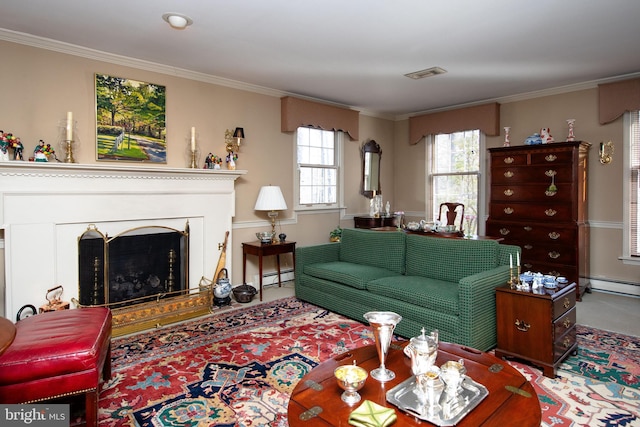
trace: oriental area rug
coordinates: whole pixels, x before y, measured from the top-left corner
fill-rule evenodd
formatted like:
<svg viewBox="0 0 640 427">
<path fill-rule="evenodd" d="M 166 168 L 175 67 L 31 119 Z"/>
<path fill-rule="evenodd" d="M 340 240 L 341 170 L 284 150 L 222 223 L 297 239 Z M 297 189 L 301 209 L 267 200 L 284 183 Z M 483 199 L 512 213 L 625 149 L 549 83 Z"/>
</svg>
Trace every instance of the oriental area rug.
<svg viewBox="0 0 640 427">
<path fill-rule="evenodd" d="M 316 365 L 350 349 L 374 343 L 369 326 L 290 297 L 272 302 L 218 313 L 181 324 L 112 340 L 112 357 L 113 375 L 101 390 L 99 405 L 100 426 L 189 426 L 198 427 L 257 426 L 286 427 L 289 396 L 300 379 Z M 579 355 L 572 356 L 561 366 L 555 379 L 546 378 L 534 367 L 510 361 L 533 385 L 541 402 L 543 426 L 640 426 L 640 383 L 640 338 L 578 326 Z"/>
</svg>

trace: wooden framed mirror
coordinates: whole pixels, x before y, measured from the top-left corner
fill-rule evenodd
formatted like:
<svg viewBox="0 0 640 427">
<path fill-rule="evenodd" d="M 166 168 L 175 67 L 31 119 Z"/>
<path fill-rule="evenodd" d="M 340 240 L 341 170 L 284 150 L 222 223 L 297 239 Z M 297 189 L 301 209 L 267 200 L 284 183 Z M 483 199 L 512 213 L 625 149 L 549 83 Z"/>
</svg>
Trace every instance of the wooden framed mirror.
<svg viewBox="0 0 640 427">
<path fill-rule="evenodd" d="M 380 164 L 382 151 L 379 145 L 373 140 L 371 140 L 363 144 L 361 152 L 362 158 L 362 179 L 361 194 L 368 198 L 373 198 L 374 194 L 378 195 L 381 194 L 380 175 Z"/>
</svg>

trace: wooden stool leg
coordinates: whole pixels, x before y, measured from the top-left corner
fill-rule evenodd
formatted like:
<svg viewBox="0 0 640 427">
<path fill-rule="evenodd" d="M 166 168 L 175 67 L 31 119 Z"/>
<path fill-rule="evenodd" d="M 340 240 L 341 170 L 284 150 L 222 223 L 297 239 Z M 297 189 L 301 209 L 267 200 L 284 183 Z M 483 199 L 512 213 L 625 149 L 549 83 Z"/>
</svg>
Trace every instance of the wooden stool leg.
<svg viewBox="0 0 640 427">
<path fill-rule="evenodd" d="M 98 399 L 99 389 L 94 391 L 90 391 L 85 394 L 85 413 L 86 427 L 98 427 Z"/>
</svg>

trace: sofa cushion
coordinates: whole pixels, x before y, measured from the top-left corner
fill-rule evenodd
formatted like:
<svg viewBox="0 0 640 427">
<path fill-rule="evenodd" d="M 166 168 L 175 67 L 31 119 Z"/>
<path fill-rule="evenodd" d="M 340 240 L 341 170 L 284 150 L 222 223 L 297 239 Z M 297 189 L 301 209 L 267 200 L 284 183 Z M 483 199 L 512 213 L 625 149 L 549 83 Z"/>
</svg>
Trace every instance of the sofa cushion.
<svg viewBox="0 0 640 427">
<path fill-rule="evenodd" d="M 388 232 L 374 231 L 362 229 L 344 229 L 342 233 L 340 244 L 340 260 L 346 262 L 383 268 L 393 272 L 401 274 L 404 273 L 405 263 L 405 234 L 401 232 Z"/>
<path fill-rule="evenodd" d="M 458 295 L 458 287 L 454 284 L 443 280 L 431 279 L 419 276 L 399 276 L 395 277 L 387 277 L 374 280 L 370 282 L 366 285 L 366 289 L 372 293 L 444 313 L 457 316 L 459 314 Z M 426 239 L 430 238 L 421 237 Z"/>
<path fill-rule="evenodd" d="M 450 283 L 457 284 L 461 278 L 495 268 L 498 264 L 497 256 L 498 248 L 498 242 L 494 240 L 474 240 L 428 237 L 417 235 L 407 235 L 406 244 L 407 257 L 406 266 L 406 275 L 411 276 L 421 276 L 445 281 Z"/>
<path fill-rule="evenodd" d="M 395 276 L 401 275 L 383 268 L 338 261 L 336 262 L 319 263 L 308 265 L 304 267 L 304 274 L 315 277 L 336 282 L 342 284 L 359 289 L 366 289 L 366 284 L 371 281 L 382 277 Z"/>
</svg>

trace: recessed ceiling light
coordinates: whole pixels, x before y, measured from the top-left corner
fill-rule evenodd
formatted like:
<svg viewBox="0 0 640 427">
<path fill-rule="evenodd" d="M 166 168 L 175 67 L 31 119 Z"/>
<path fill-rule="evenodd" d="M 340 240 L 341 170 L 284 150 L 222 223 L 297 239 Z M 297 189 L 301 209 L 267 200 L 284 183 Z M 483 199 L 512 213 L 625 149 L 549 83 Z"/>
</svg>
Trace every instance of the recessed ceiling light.
<svg viewBox="0 0 640 427">
<path fill-rule="evenodd" d="M 182 14 L 174 13 L 166 13 L 161 16 L 172 28 L 181 30 L 192 24 L 193 20 L 187 16 Z"/>
<path fill-rule="evenodd" d="M 412 79 L 419 79 L 433 76 L 446 73 L 447 71 L 440 67 L 433 67 L 426 69 L 406 74 L 404 75 Z"/>
</svg>

